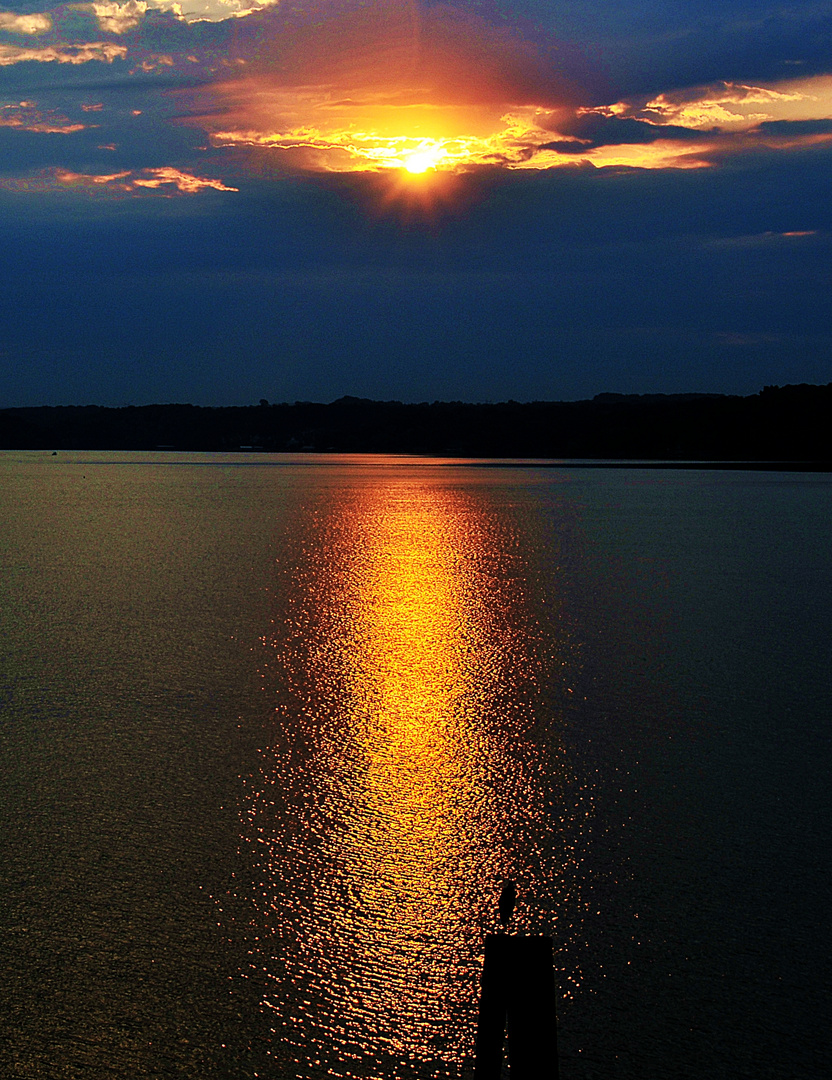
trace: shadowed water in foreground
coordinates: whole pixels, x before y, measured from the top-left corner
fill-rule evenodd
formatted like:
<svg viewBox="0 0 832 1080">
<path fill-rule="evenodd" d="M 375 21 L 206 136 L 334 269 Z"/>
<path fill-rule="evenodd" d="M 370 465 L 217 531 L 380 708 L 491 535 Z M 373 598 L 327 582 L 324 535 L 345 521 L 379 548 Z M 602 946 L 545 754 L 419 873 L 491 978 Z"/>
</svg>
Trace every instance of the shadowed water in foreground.
<svg viewBox="0 0 832 1080">
<path fill-rule="evenodd" d="M 200 455 L 4 455 L 3 459 L 2 578 L 3 678 L 0 923 L 4 964 L 0 1072 L 11 1077 L 457 1078 L 473 1051 L 484 934 L 495 928 L 497 898 L 505 878 L 519 883 L 519 928 L 555 938 L 562 1078 L 740 1076 L 807 1080 L 820 1075 L 829 1051 L 824 958 L 829 940 L 829 649 L 832 627 L 832 481 L 784 474 L 490 471 L 405 461 Z"/>
</svg>

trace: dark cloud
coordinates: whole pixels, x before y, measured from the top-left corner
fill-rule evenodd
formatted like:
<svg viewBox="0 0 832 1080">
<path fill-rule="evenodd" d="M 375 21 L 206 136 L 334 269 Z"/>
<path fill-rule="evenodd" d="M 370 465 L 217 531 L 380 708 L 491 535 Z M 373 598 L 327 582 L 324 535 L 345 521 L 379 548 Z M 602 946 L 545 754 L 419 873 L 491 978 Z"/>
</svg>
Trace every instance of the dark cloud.
<svg viewBox="0 0 832 1080">
<path fill-rule="evenodd" d="M 537 35 L 557 40 L 563 51 L 576 44 L 592 73 L 586 81 L 598 98 L 593 103 L 641 94 L 649 95 L 675 87 L 698 85 L 722 79 L 740 81 L 771 81 L 801 74 L 808 76 L 828 72 L 832 63 L 832 9 L 817 0 L 795 0 L 786 5 L 770 0 L 687 0 L 673 3 L 666 0 L 627 0 L 614 4 L 601 0 L 490 0 L 477 6 L 494 18 L 512 19 L 519 17 L 537 28 Z"/>
<path fill-rule="evenodd" d="M 581 397 L 605 390 L 754 390 L 764 383 L 832 379 L 832 346 L 826 318 L 832 214 L 830 152 L 822 148 L 805 154 L 798 169 L 780 154 L 761 155 L 745 168 L 680 172 L 604 169 L 521 174 L 490 170 L 466 176 L 464 210 L 451 203 L 428 224 L 389 213 L 367 214 L 381 179 L 356 175 L 251 183 L 233 198 L 213 191 L 192 202 L 147 202 L 124 209 L 100 202 L 80 216 L 75 202 L 60 194 L 23 221 L 14 195 L 0 200 L 4 233 L 9 239 L 0 266 L 11 286 L 3 294 L 6 357 L 0 393 L 9 404 L 48 400 L 142 401 L 180 399 L 210 403 L 311 397 L 328 400 L 345 393 L 402 399 Z M 778 242 L 744 243 L 744 238 L 766 236 Z"/>
<path fill-rule="evenodd" d="M 559 125 L 561 133 L 569 138 L 541 144 L 539 150 L 553 149 L 560 153 L 573 154 L 586 153 L 595 147 L 617 145 L 647 145 L 660 140 L 672 140 L 686 142 L 705 141 L 714 137 L 711 132 L 691 129 L 669 124 L 660 126 L 633 118 L 624 118 L 594 114 L 584 114 L 562 121 Z"/>
<path fill-rule="evenodd" d="M 762 122 L 757 128 L 761 133 L 786 137 L 795 136 L 827 135 L 832 134 L 832 119 L 820 119 L 816 120 L 798 120 L 794 121 L 784 120 Z"/>
<path fill-rule="evenodd" d="M 119 34 L 86 13 L 11 0 L 3 10 L 21 13 L 53 11 L 52 28 L 36 35 L 0 31 L 0 45 L 65 51 L 46 61 L 8 52 L 0 76 L 0 246 L 1 404 L 178 400 L 219 403 L 358 395 L 409 399 L 583 397 L 602 391 L 754 391 L 765 383 L 832 380 L 832 340 L 827 323 L 832 224 L 832 122 L 824 118 L 771 119 L 714 131 L 707 112 L 727 102 L 754 111 L 742 86 L 829 71 L 832 16 L 826 5 L 695 1 L 683 3 L 504 0 L 461 4 L 286 0 L 278 8 L 226 22 L 190 22 L 151 10 Z M 422 95 L 432 109 L 450 98 L 466 109 L 487 105 L 518 135 L 457 176 L 440 176 L 424 198 L 404 197 L 391 173 L 311 174 L 273 146 L 215 145 L 207 133 L 239 112 L 242 126 L 258 93 L 266 119 L 283 103 L 280 92 L 313 84 L 325 87 L 313 105 L 320 115 L 348 114 L 378 93 L 392 107 L 410 110 Z M 649 149 L 661 142 L 696 151 L 695 168 L 574 167 L 510 172 L 497 163 L 533 164 L 535 152 L 581 157 L 609 148 Z M 72 48 L 93 43 L 124 49 L 71 63 Z M 535 144 L 520 129 L 538 123 Z"/>
</svg>

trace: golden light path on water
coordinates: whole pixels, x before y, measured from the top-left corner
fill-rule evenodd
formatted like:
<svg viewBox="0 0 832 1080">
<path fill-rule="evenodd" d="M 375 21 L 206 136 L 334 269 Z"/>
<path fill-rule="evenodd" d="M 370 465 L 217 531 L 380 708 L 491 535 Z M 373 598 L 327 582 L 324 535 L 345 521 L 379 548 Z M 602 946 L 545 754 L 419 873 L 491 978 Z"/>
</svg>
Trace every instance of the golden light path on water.
<svg viewBox="0 0 832 1080">
<path fill-rule="evenodd" d="M 506 515 L 490 513 L 488 498 L 473 498 L 463 487 L 403 476 L 366 479 L 349 490 L 323 491 L 311 513 L 307 539 L 288 573 L 291 596 L 263 643 L 264 693 L 275 698 L 275 729 L 262 754 L 261 771 L 247 782 L 242 837 L 253 862 L 251 977 L 261 981 L 273 1037 L 271 1053 L 281 1076 L 405 1077 L 455 1076 L 472 1050 L 483 934 L 494 927 L 497 895 L 503 878 L 519 880 L 522 896 L 535 898 L 520 920 L 532 932 L 552 932 L 556 893 L 564 900 L 564 867 L 552 875 L 551 845 L 566 859 L 565 821 L 574 809 L 547 820 L 570 786 L 555 725 L 545 755 L 540 753 L 539 670 L 533 615 L 526 601 L 521 544 Z"/>
</svg>

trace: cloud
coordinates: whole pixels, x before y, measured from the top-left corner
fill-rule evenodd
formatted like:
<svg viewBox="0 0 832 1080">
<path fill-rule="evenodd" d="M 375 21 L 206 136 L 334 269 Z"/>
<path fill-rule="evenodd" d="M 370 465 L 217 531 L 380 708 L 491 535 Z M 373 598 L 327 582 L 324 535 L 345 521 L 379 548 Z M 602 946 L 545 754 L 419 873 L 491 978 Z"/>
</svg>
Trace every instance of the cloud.
<svg viewBox="0 0 832 1080">
<path fill-rule="evenodd" d="M 227 192 L 235 192 L 239 189 L 223 184 L 220 180 L 192 175 L 171 167 L 144 170 L 144 175 L 133 176 L 130 181 L 134 188 L 141 188 L 159 191 L 165 191 L 168 186 L 172 186 L 179 192 L 183 194 L 195 194 L 206 189 Z"/>
<path fill-rule="evenodd" d="M 801 70 L 806 76 L 829 73 L 832 50 L 832 13 L 828 5 L 811 0 L 792 0 L 788 5 L 766 0 L 751 5 L 745 0 L 690 0 L 685 4 L 647 4 L 626 0 L 608 15 L 587 5 L 580 5 L 581 20 L 567 21 L 606 76 L 609 100 L 643 94 L 653 96 L 680 87 L 708 84 L 721 80 L 739 83 L 776 83 Z M 554 0 L 552 19 L 560 5 Z"/>
<path fill-rule="evenodd" d="M 240 394 L 260 396 L 587 396 L 602 390 L 744 389 L 832 374 L 827 312 L 832 209 L 826 196 L 832 152 L 832 12 L 794 0 L 689 0 L 684 4 L 555 0 L 285 0 L 271 7 L 242 0 L 99 0 L 65 5 L 13 0 L 28 15 L 6 12 L 0 28 L 0 210 L 4 288 L 16 316 L 5 321 L 32 399 L 103 395 L 235 400 Z"/>
<path fill-rule="evenodd" d="M 562 147 L 570 152 L 585 153 L 594 148 L 606 145 L 621 145 L 651 144 L 661 140 L 686 142 L 699 141 L 706 137 L 705 133 L 679 125 L 668 124 L 661 125 L 632 117 L 622 117 L 593 110 L 580 112 L 559 124 L 560 133 L 569 139 L 551 145 Z M 549 149 L 549 145 L 543 144 L 540 149 Z"/>
<path fill-rule="evenodd" d="M 280 0 L 189 0 L 125 0 L 121 3 L 116 0 L 92 0 L 92 2 L 73 4 L 71 10 L 88 12 L 94 15 L 101 29 L 109 33 L 123 34 L 139 25 L 148 12 L 160 12 L 169 14 L 185 23 L 210 22 L 220 22 L 233 18 L 238 18 L 268 9 Z"/>
<path fill-rule="evenodd" d="M 832 77 L 794 78 L 795 64 L 784 79 L 752 82 L 731 78 L 692 84 L 667 83 L 654 91 L 614 97 L 614 57 L 625 47 L 654 70 L 656 41 L 673 50 L 700 38 L 706 24 L 716 37 L 731 36 L 747 16 L 741 6 L 728 2 L 707 9 L 695 1 L 686 18 L 662 8 L 640 9 L 626 0 L 619 17 L 588 7 L 583 20 L 572 19 L 568 4 L 486 0 L 476 5 L 415 0 L 297 0 L 277 5 L 220 0 L 183 5 L 165 0 L 91 0 L 30 17 L 52 27 L 47 41 L 0 43 L 0 68 L 27 67 L 26 86 L 35 86 L 37 66 L 45 93 L 54 79 L 50 69 L 89 66 L 98 86 L 119 80 L 124 97 L 143 82 L 177 92 L 171 122 L 190 123 L 194 140 L 207 139 L 219 153 L 248 154 L 254 173 L 339 172 L 429 167 L 443 172 L 495 166 L 523 170 L 563 167 L 579 158 L 596 166 L 681 169 L 715 167 L 728 153 L 746 153 L 754 144 L 792 146 L 807 133 L 779 131 L 768 126 L 781 120 L 808 123 L 832 117 Z M 107 130 L 100 145 L 120 145 L 120 131 Z M 798 4 L 812 33 L 817 32 L 817 18 Z M 765 7 L 765 19 L 780 19 L 776 9 Z M 725 69 L 726 77 L 738 68 L 735 57 Z"/>
<path fill-rule="evenodd" d="M 172 12 L 187 22 L 221 22 L 231 18 L 238 18 L 265 10 L 279 3 L 280 0 L 231 0 L 168 0 L 147 0 L 147 8 Z"/>
<path fill-rule="evenodd" d="M 23 101 L 17 104 L 9 104 L 0 106 L 0 127 L 21 129 L 29 132 L 51 134 L 71 134 L 84 130 L 86 125 L 77 122 L 73 123 L 67 117 L 54 113 L 44 113 L 35 108 L 32 103 Z"/>
<path fill-rule="evenodd" d="M 828 138 L 823 122 L 832 117 L 832 75 L 794 76 L 804 63 L 779 68 L 788 78 L 751 81 L 733 77 L 747 62 L 725 56 L 724 79 L 683 84 L 678 73 L 657 88 L 657 41 L 668 49 L 691 48 L 707 27 L 722 41 L 748 17 L 741 5 L 726 0 L 717 10 L 693 0 L 689 14 L 623 2 L 620 17 L 589 5 L 582 21 L 571 18 L 569 5 L 528 0 L 484 0 L 476 5 L 413 0 L 299 0 L 277 4 L 208 0 L 194 6 L 159 0 L 92 0 L 46 11 L 27 26 L 51 26 L 34 41 L 0 43 L 0 69 L 21 71 L 19 98 L 35 98 L 50 115 L 63 115 L 68 128 L 86 120 L 61 104 L 73 79 L 102 89 L 110 85 L 124 104 L 155 87 L 157 126 L 145 135 L 146 167 L 191 168 L 181 153 L 161 163 L 157 155 L 163 125 L 198 154 L 206 144 L 250 175 L 395 171 L 436 173 L 495 168 L 530 171 L 573 166 L 684 170 L 720 167 L 732 157 L 765 148 L 786 151 Z M 123 107 L 100 116 L 96 146 L 118 156 L 129 142 L 132 154 L 142 153 L 138 130 Z M 615 57 L 627 49 L 652 71 L 639 92 L 616 96 Z M 818 32 L 818 20 L 798 3 L 807 40 Z M 89 174 L 112 170 L 100 159 L 89 158 Z M 777 21 L 783 15 L 766 6 L 753 17 Z M 58 155 L 53 165 L 78 168 Z"/>
<path fill-rule="evenodd" d="M 100 194 L 121 196 L 131 194 L 155 194 L 170 198 L 175 194 L 194 195 L 207 190 L 226 192 L 238 192 L 237 188 L 226 185 L 218 179 L 197 176 L 172 167 L 161 167 L 101 174 L 87 174 L 60 168 L 53 168 L 32 176 L 0 179 L 0 188 L 10 191 L 37 193 L 53 192 L 62 188 L 93 194 Z"/>
<path fill-rule="evenodd" d="M 36 36 L 46 33 L 52 29 L 52 20 L 48 13 L 19 14 L 12 12 L 0 11 L 0 31 L 11 34 Z"/>
<path fill-rule="evenodd" d="M 765 230 L 765 232 L 747 235 L 727 236 L 709 239 L 706 243 L 708 247 L 727 249 L 770 249 L 774 246 L 792 245 L 796 242 L 802 243 L 811 238 L 817 238 L 820 234 L 818 229 L 793 229 L 782 231 Z"/>
<path fill-rule="evenodd" d="M 716 164 L 716 152 L 745 152 L 754 140 L 753 132 L 773 143 L 761 125 L 780 119 L 812 120 L 832 115 L 832 79 L 826 76 L 757 84 L 726 80 L 595 103 L 600 87 L 596 69 L 571 46 L 551 37 L 544 44 L 519 21 L 502 25 L 450 5 L 429 5 L 393 0 L 371 5 L 331 0 L 322 21 L 318 9 L 302 3 L 289 10 L 278 9 L 239 21 L 231 53 L 238 67 L 231 78 L 219 78 L 194 95 L 189 107 L 216 147 L 250 147 L 254 156 L 268 156 L 277 170 L 346 171 L 408 167 L 419 159 L 442 171 L 495 165 L 521 169 L 561 167 L 576 156 L 599 166 L 702 168 Z M 729 133 L 746 134 L 731 144 Z"/>
<path fill-rule="evenodd" d="M 455 179 L 466 201 L 451 199 L 426 227 L 379 209 L 384 177 L 333 173 L 240 183 L 222 171 L 224 154 L 180 172 L 241 187 L 240 195 L 205 188 L 190 196 L 174 187 L 116 190 L 130 179 L 162 179 L 139 168 L 106 183 L 48 177 L 48 193 L 35 197 L 21 188 L 0 192 L 0 213 L 7 242 L 0 250 L 4 281 L 14 283 L 15 319 L 8 319 L 9 343 L 25 372 L 5 400 L 26 401 L 185 400 L 224 404 L 251 399 L 335 398 L 344 393 L 405 399 L 579 397 L 610 389 L 624 392 L 714 390 L 754 392 L 765 383 L 831 380 L 828 280 L 832 208 L 826 197 L 832 149 L 817 146 L 796 156 L 770 152 L 736 160 L 728 170 L 565 169 L 528 172 L 480 169 Z M 123 174 L 121 165 L 91 169 L 80 163 L 67 171 L 82 176 Z M 77 136 L 28 136 L 34 141 L 79 142 Z M 119 311 L 118 318 L 101 320 L 101 310 Z"/>
<path fill-rule="evenodd" d="M 760 147 L 788 148 L 824 139 L 828 133 L 826 117 L 832 117 L 832 79 L 827 75 L 763 86 L 723 82 L 706 86 L 684 88 L 651 97 L 635 98 L 592 107 L 582 107 L 570 115 L 555 114 L 541 123 L 560 137 L 541 142 L 531 164 L 538 167 L 555 156 L 582 156 L 595 164 L 646 167 L 710 167 L 730 153 L 746 153 Z"/>
<path fill-rule="evenodd" d="M 118 59 L 124 59 L 127 54 L 127 47 L 104 41 L 80 44 L 52 45 L 37 48 L 4 44 L 0 43 L 0 68 L 27 62 L 79 65 L 95 61 L 109 64 Z"/>
<path fill-rule="evenodd" d="M 723 82 L 715 85 L 663 93 L 646 102 L 641 109 L 641 116 L 662 124 L 673 123 L 696 129 L 717 127 L 746 129 L 761 122 L 782 118 L 804 117 L 819 110 L 823 113 L 832 108 L 832 77 L 822 77 L 798 81 L 790 80 L 767 86 Z"/>
<path fill-rule="evenodd" d="M 440 168 L 523 160 L 529 155 L 527 140 L 517 140 L 518 127 L 535 126 L 527 114 L 542 107 L 548 110 L 581 100 L 578 89 L 544 48 L 515 31 L 453 6 L 431 8 L 408 0 L 385 0 L 371 5 L 335 0 L 326 5 L 326 20 L 311 3 L 239 20 L 230 54 L 238 67 L 192 96 L 192 109 L 216 145 L 251 146 L 280 152 L 288 166 L 335 171 L 403 166 L 416 153 L 428 154 Z"/>
<path fill-rule="evenodd" d="M 112 34 L 121 35 L 137 26 L 142 20 L 150 5 L 144 0 L 128 0 L 124 3 L 120 4 L 111 0 L 103 2 L 97 2 L 75 5 L 75 10 L 92 12 L 97 19 L 101 30 Z M 180 11 L 178 4 L 170 4 L 170 10 L 179 15 Z"/>
</svg>

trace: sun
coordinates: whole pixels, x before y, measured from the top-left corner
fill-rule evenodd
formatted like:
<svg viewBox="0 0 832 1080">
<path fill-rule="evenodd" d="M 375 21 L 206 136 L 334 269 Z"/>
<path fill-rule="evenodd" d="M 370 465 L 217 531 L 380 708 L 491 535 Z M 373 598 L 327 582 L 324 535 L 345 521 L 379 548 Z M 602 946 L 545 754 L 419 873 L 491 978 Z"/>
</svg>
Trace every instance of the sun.
<svg viewBox="0 0 832 1080">
<path fill-rule="evenodd" d="M 403 166 L 408 173 L 415 174 L 422 174 L 430 169 L 434 169 L 447 154 L 441 144 L 434 142 L 421 144 L 416 150 L 407 154 L 403 159 Z"/>
</svg>

